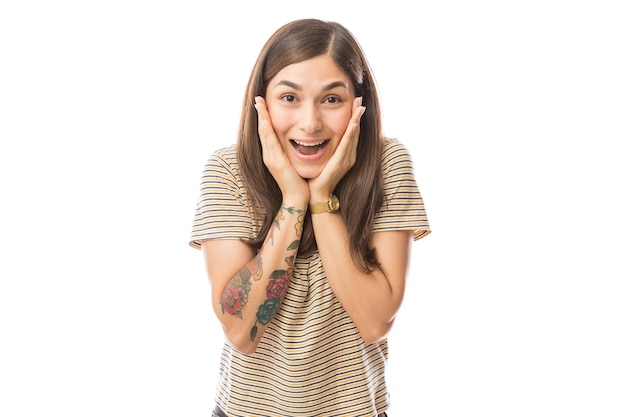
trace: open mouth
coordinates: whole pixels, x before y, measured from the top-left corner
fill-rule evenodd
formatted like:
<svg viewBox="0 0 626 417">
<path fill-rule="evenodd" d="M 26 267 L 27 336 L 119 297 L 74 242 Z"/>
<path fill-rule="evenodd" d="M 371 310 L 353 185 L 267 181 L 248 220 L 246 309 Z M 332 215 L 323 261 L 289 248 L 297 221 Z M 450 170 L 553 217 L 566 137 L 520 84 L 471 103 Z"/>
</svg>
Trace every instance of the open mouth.
<svg viewBox="0 0 626 417">
<path fill-rule="evenodd" d="M 294 140 L 290 140 L 291 145 L 293 146 L 296 151 L 304 155 L 312 155 L 316 154 L 322 150 L 331 140 L 324 140 L 319 142 L 313 143 L 307 143 L 301 142 Z"/>
</svg>

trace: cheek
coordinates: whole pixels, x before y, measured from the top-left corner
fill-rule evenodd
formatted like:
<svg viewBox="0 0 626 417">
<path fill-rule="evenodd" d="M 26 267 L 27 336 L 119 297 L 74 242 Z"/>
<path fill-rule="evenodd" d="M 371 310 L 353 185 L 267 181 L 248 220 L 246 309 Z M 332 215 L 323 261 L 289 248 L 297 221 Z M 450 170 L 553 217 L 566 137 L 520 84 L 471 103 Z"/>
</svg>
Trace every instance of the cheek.
<svg viewBox="0 0 626 417">
<path fill-rule="evenodd" d="M 291 124 L 291 121 L 287 112 L 281 111 L 278 109 L 268 109 L 268 113 L 269 113 L 273 129 L 274 129 L 275 133 L 280 134 L 280 132 L 283 132 L 288 129 Z"/>
<path fill-rule="evenodd" d="M 351 115 L 351 108 L 346 111 L 336 112 L 329 118 L 327 122 L 329 127 L 334 131 L 336 135 L 342 136 L 345 132 L 347 128 L 350 121 Z"/>
</svg>

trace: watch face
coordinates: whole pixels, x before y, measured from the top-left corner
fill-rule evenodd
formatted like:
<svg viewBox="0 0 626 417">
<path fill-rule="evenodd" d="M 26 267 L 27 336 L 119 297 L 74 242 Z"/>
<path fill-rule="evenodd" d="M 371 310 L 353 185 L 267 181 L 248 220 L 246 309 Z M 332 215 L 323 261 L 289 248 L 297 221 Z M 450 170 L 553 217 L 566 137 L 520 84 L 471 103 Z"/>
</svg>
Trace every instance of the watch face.
<svg viewBox="0 0 626 417">
<path fill-rule="evenodd" d="M 332 195 L 330 199 L 330 203 L 329 205 L 331 209 L 331 212 L 335 212 L 335 211 L 339 210 L 339 202 L 338 198 L 334 195 Z"/>
</svg>

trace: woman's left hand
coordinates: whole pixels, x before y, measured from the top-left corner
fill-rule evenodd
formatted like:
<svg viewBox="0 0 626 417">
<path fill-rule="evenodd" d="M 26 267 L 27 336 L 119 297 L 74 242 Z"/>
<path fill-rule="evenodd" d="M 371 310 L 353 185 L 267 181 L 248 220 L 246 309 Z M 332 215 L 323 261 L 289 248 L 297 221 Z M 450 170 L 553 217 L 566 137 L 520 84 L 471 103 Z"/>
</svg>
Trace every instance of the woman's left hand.
<svg viewBox="0 0 626 417">
<path fill-rule="evenodd" d="M 357 149 L 360 131 L 360 120 L 365 111 L 365 107 L 361 105 L 362 101 L 362 97 L 358 97 L 353 100 L 352 115 L 345 132 L 335 152 L 329 160 L 318 177 L 308 180 L 309 187 L 312 200 L 319 199 L 325 199 L 331 194 L 338 183 L 351 168 L 355 164 L 357 156 Z"/>
</svg>

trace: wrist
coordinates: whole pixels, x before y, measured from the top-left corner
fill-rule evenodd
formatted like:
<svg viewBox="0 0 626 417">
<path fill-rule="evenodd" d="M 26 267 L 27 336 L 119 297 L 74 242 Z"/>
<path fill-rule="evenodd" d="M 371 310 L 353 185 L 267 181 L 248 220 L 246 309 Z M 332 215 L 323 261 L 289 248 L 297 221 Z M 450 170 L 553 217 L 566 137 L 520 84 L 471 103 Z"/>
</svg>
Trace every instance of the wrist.
<svg viewBox="0 0 626 417">
<path fill-rule="evenodd" d="M 319 201 L 311 200 L 309 206 L 309 211 L 312 215 L 314 214 L 327 213 L 334 213 L 340 210 L 340 203 L 338 197 L 334 195 L 331 195 Z"/>
<path fill-rule="evenodd" d="M 310 201 L 308 193 L 307 194 L 303 193 L 283 193 L 282 197 L 282 201 L 283 205 L 287 206 L 291 206 L 305 209 L 308 205 Z"/>
<path fill-rule="evenodd" d="M 310 193 L 309 202 L 310 204 L 324 201 L 328 200 L 328 199 L 333 193 L 332 191 L 327 189 L 321 190 L 310 189 Z"/>
</svg>

